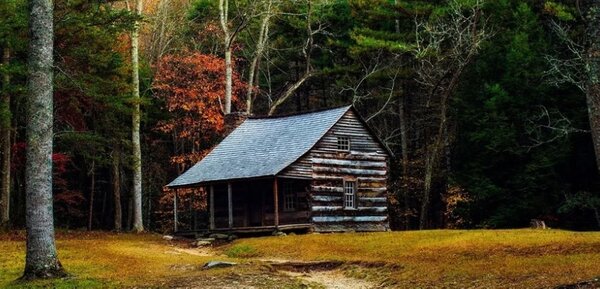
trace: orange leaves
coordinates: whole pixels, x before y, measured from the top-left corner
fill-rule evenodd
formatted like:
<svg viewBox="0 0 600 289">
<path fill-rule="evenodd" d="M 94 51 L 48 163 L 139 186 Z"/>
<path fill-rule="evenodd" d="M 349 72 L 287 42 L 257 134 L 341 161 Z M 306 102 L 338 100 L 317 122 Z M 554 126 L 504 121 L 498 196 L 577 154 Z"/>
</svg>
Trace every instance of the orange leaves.
<svg viewBox="0 0 600 289">
<path fill-rule="evenodd" d="M 162 58 L 157 68 L 153 87 L 157 97 L 165 101 L 165 109 L 171 113 L 171 118 L 158 124 L 157 130 L 172 135 L 175 149 L 175 153 L 172 158 L 172 162 L 185 169 L 199 160 L 219 139 L 224 127 L 223 115 L 221 106 L 225 90 L 225 65 L 224 60 L 216 56 L 203 54 L 196 52 L 189 52 L 182 55 L 167 55 Z M 240 79 L 239 74 L 233 73 L 233 106 L 240 108 L 239 96 L 243 94 L 246 85 Z"/>
</svg>

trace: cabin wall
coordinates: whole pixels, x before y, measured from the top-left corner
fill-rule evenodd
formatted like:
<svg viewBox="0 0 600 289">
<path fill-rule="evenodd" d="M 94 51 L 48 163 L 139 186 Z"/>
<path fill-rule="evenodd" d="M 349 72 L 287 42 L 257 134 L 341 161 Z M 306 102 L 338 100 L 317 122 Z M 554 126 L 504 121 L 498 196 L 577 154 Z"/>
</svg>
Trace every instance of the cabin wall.
<svg viewBox="0 0 600 289">
<path fill-rule="evenodd" d="M 311 219 L 317 231 L 381 231 L 389 229 L 387 202 L 387 189 L 388 155 L 385 149 L 372 136 L 351 109 L 340 120 L 317 144 L 305 157 L 302 163 L 311 162 L 312 179 L 310 195 Z M 344 208 L 344 181 L 356 181 L 357 185 L 356 202 L 355 208 Z M 337 150 L 337 139 L 340 135 L 350 137 L 350 151 L 345 152 Z"/>
</svg>

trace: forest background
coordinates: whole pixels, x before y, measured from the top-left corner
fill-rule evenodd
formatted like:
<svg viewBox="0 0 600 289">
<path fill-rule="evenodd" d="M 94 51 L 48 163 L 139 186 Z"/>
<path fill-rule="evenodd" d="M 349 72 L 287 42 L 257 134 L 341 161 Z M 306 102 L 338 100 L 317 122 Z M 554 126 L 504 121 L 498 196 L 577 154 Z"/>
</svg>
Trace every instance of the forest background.
<svg viewBox="0 0 600 289">
<path fill-rule="evenodd" d="M 591 31 L 593 10 L 586 1 L 501 0 L 493 1 L 460 0 L 440 1 L 337 0 L 259 1 L 193 0 L 145 0 L 140 18 L 127 1 L 55 0 L 54 169 L 54 197 L 56 225 L 63 228 L 133 229 L 135 159 L 131 133 L 136 104 L 141 105 L 142 217 L 145 229 L 163 231 L 171 229 L 172 195 L 163 186 L 203 157 L 223 136 L 227 99 L 231 99 L 231 112 L 242 111 L 256 115 L 285 114 L 353 104 L 395 155 L 389 181 L 391 223 L 394 229 L 441 228 L 502 228 L 527 226 L 531 219 L 541 219 L 553 227 L 583 230 L 600 229 L 600 177 L 593 140 L 600 136 L 591 116 L 600 104 L 590 101 L 589 49 L 600 41 Z M 1 223 L 14 229 L 25 226 L 25 116 L 27 45 L 27 3 L 23 0 L 5 0 L 0 3 L 1 96 L 0 115 L 2 163 Z M 131 34 L 138 22 L 140 30 L 140 102 L 132 92 Z M 202 209 L 202 200 L 187 200 L 191 207 Z"/>
</svg>

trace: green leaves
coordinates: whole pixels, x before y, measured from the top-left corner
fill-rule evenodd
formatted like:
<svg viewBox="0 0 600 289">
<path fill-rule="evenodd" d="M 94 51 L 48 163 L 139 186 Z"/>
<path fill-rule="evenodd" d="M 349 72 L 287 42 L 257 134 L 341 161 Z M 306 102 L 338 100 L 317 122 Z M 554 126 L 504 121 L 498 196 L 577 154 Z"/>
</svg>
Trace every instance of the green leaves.
<svg viewBox="0 0 600 289">
<path fill-rule="evenodd" d="M 575 13 L 576 13 L 574 8 L 555 1 L 546 1 L 544 4 L 544 11 L 545 13 L 553 16 L 562 21 L 571 21 L 575 20 Z"/>
</svg>

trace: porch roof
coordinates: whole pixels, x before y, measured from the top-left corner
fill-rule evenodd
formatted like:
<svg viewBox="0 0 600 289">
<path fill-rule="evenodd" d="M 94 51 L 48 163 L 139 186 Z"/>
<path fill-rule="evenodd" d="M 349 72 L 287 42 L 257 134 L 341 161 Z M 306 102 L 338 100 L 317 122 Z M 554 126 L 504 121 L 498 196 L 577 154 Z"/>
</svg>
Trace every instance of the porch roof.
<svg viewBox="0 0 600 289">
<path fill-rule="evenodd" d="M 287 116 L 256 118 L 250 118 L 246 120 L 232 132 L 203 159 L 166 186 L 170 187 L 177 187 L 188 186 L 208 182 L 274 176 L 293 163 L 312 148 L 352 106 L 345 106 L 332 109 Z"/>
</svg>

